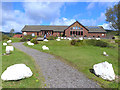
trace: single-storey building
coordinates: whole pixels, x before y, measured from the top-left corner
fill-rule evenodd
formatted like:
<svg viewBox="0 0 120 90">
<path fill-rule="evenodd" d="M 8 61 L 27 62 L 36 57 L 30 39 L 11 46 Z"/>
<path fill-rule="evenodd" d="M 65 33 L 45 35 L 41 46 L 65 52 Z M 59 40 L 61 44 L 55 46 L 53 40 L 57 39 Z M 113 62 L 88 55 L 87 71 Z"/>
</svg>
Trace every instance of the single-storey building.
<svg viewBox="0 0 120 90">
<path fill-rule="evenodd" d="M 76 37 L 74 36 L 79 37 L 103 37 L 103 39 L 106 35 L 106 32 L 102 26 L 84 26 L 80 23 L 77 21 L 75 22 L 69 26 L 65 26 L 49 25 L 25 25 L 23 29 L 22 28 L 22 33 L 33 34 L 35 34 L 37 36 L 44 36 L 46 33 L 46 36 L 61 36 L 72 37 Z"/>
</svg>

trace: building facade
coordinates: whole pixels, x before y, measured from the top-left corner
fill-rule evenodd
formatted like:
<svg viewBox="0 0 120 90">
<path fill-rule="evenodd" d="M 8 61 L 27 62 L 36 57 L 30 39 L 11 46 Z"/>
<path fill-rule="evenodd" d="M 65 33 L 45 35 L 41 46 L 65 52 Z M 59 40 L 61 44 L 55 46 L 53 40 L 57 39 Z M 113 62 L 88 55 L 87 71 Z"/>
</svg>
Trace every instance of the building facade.
<svg viewBox="0 0 120 90">
<path fill-rule="evenodd" d="M 99 37 L 103 38 L 106 37 L 106 32 L 102 26 L 84 26 L 80 23 L 77 21 L 75 22 L 69 26 L 59 26 L 53 25 L 55 26 L 51 25 L 47 26 L 49 25 L 24 25 L 26 26 L 22 29 L 22 33 L 27 33 L 28 35 L 33 34 L 37 36 L 42 36 L 46 35 L 47 37 L 50 36 L 59 36 L 74 37 Z"/>
</svg>

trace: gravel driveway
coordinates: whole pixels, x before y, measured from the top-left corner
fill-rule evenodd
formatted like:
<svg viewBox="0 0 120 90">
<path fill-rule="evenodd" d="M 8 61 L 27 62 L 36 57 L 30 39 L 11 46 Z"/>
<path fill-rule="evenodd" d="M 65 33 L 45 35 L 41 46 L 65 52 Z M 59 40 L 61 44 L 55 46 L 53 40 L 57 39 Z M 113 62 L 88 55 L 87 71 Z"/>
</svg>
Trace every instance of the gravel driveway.
<svg viewBox="0 0 120 90">
<path fill-rule="evenodd" d="M 39 50 L 32 49 L 23 45 L 24 44 L 20 42 L 18 43 L 12 43 L 13 46 L 33 57 L 36 62 L 40 67 L 42 71 L 46 81 L 45 82 L 49 88 L 100 88 L 100 87 L 97 83 L 92 80 L 89 79 L 84 75 L 80 72 L 68 65 L 57 59 L 52 55 L 42 52 L 38 51 Z"/>
</svg>

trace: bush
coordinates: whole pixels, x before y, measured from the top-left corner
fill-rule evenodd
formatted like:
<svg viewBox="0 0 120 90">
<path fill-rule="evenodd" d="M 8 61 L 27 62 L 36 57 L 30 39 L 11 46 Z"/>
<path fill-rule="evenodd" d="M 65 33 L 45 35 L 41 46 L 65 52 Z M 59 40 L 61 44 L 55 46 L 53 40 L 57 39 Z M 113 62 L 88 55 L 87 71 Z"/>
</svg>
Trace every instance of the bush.
<svg viewBox="0 0 120 90">
<path fill-rule="evenodd" d="M 120 42 L 120 40 L 115 40 L 115 44 L 116 43 Z"/>
<path fill-rule="evenodd" d="M 53 40 L 57 39 L 57 37 L 51 36 L 47 37 L 48 40 Z"/>
<path fill-rule="evenodd" d="M 26 38 L 27 40 L 28 41 L 29 41 L 33 38 L 35 38 L 31 35 L 26 35 L 22 38 Z"/>
<path fill-rule="evenodd" d="M 75 45 L 77 41 L 76 40 L 72 40 L 71 43 L 71 45 Z"/>
<path fill-rule="evenodd" d="M 28 41 L 27 40 L 27 39 L 23 37 L 23 38 L 19 40 L 22 42 Z"/>
<path fill-rule="evenodd" d="M 2 40 L 9 40 L 10 38 L 6 35 L 2 34 Z"/>
<path fill-rule="evenodd" d="M 103 41 L 92 39 L 91 40 L 87 40 L 87 44 L 90 45 L 103 47 L 108 47 L 108 43 Z"/>
<path fill-rule="evenodd" d="M 108 43 L 103 41 L 97 40 L 96 42 L 96 46 L 104 47 L 108 47 Z"/>
<path fill-rule="evenodd" d="M 38 44 L 38 41 L 35 39 L 31 39 L 31 43 Z"/>
<path fill-rule="evenodd" d="M 83 45 L 83 40 L 72 40 L 71 42 L 71 46 L 72 45 L 78 46 Z"/>
</svg>

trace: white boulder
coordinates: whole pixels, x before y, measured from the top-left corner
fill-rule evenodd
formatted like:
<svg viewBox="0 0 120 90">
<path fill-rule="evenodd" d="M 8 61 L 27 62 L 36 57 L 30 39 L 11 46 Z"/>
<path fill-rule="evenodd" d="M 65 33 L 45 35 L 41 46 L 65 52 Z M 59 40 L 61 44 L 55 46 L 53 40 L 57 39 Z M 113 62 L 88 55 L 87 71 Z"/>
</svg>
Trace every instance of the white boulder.
<svg viewBox="0 0 120 90">
<path fill-rule="evenodd" d="M 47 41 L 49 40 L 45 39 L 42 41 L 46 41 L 49 42 Z"/>
<path fill-rule="evenodd" d="M 94 65 L 93 68 L 95 72 L 95 74 L 106 80 L 107 80 L 111 81 L 115 79 L 115 74 L 113 69 L 112 64 L 111 64 L 106 61 L 105 62 L 99 63 Z"/>
<path fill-rule="evenodd" d="M 83 40 L 83 37 L 80 37 L 79 40 Z"/>
<path fill-rule="evenodd" d="M 60 39 L 56 39 L 56 41 L 60 41 Z"/>
<path fill-rule="evenodd" d="M 12 41 L 13 40 L 8 40 L 7 43 L 11 43 Z"/>
<path fill-rule="evenodd" d="M 60 37 L 57 38 L 60 39 Z"/>
<path fill-rule="evenodd" d="M 28 67 L 24 64 L 15 64 L 9 67 L 2 73 L 1 78 L 1 79 L 5 81 L 12 80 L 18 80 L 26 78 L 31 77 L 33 73 L 32 72 L 29 67 Z"/>
<path fill-rule="evenodd" d="M 61 39 L 64 39 L 62 36 Z"/>
<path fill-rule="evenodd" d="M 87 38 L 90 40 L 92 38 Z"/>
<path fill-rule="evenodd" d="M 49 50 L 49 48 L 44 45 L 42 47 L 43 50 Z"/>
<path fill-rule="evenodd" d="M 12 46 L 6 46 L 6 52 L 14 51 L 14 47 Z"/>
<path fill-rule="evenodd" d="M 65 36 L 64 39 L 67 39 Z"/>
<path fill-rule="evenodd" d="M 103 54 L 104 56 L 108 56 L 108 55 L 104 50 Z"/>
<path fill-rule="evenodd" d="M 33 47 L 34 43 L 31 43 L 29 40 L 27 43 L 28 45 L 32 45 Z"/>
<path fill-rule="evenodd" d="M 73 40 L 71 38 L 67 38 L 69 40 Z"/>
<path fill-rule="evenodd" d="M 100 40 L 100 38 L 96 38 L 96 40 Z"/>
<path fill-rule="evenodd" d="M 3 46 L 6 46 L 7 44 L 8 43 L 3 43 Z"/>
</svg>

